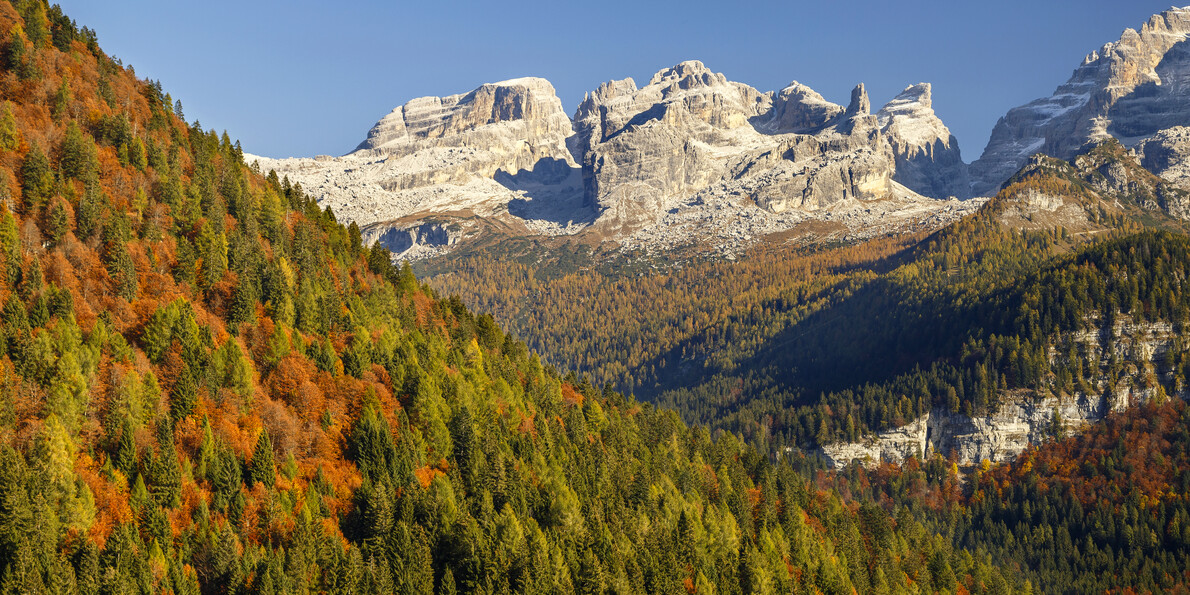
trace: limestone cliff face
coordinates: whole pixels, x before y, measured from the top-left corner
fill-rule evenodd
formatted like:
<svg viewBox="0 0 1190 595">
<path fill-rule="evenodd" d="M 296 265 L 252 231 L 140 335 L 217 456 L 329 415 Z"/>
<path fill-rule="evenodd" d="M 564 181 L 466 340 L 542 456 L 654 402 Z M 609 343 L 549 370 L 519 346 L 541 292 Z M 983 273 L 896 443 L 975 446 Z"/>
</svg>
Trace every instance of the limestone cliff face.
<svg viewBox="0 0 1190 595">
<path fill-rule="evenodd" d="M 1172 8 L 1152 18 L 1138 30 L 1126 29 L 1119 40 L 1108 44 L 1088 55 L 1066 83 L 1057 88 L 1053 95 L 1013 109 L 999 120 L 981 157 L 971 165 L 974 193 L 991 194 L 1005 180 L 1015 173 L 1029 156 L 1039 152 L 1068 160 L 1087 143 L 1101 141 L 1110 136 L 1130 145 L 1165 128 L 1190 122 L 1190 49 L 1187 45 L 1187 36 L 1190 32 L 1190 8 Z"/>
<path fill-rule="evenodd" d="M 800 83 L 793 81 L 773 98 L 771 115 L 767 122 L 767 130 L 774 133 L 790 133 L 811 134 L 819 131 L 843 114 L 846 109 L 828 101 L 811 88 Z"/>
<path fill-rule="evenodd" d="M 796 82 L 777 93 L 763 93 L 713 72 L 693 60 L 659 72 L 641 89 L 630 79 L 606 83 L 587 95 L 574 117 L 587 203 L 600 212 L 599 222 L 610 229 L 630 229 L 656 223 L 663 214 L 700 195 L 710 199 L 741 195 L 774 214 L 792 210 L 812 211 L 845 201 L 882 199 L 903 191 L 931 196 L 966 196 L 966 172 L 954 139 L 931 110 L 929 85 L 914 85 L 874 116 L 863 84 L 856 86 L 847 108 L 828 102 L 813 90 Z"/>
<path fill-rule="evenodd" d="M 957 141 L 932 108 L 932 87 L 928 82 L 909 86 L 877 113 L 878 122 L 892 148 L 895 159 L 895 180 L 927 196 L 942 197 L 950 196 L 967 197 L 970 191 L 970 183 L 966 165 L 962 160 Z"/>
<path fill-rule="evenodd" d="M 688 61 L 656 73 L 645 87 L 638 89 L 631 79 L 606 83 L 587 96 L 577 110 L 574 119 L 582 163 L 587 202 L 599 210 L 602 224 L 611 228 L 631 227 L 655 220 L 671 199 L 688 195 L 722 176 L 725 165 L 722 153 L 737 153 L 756 143 L 758 135 L 749 125 L 749 120 L 770 107 L 772 99 L 748 86 L 727 81 L 722 74 L 710 72 L 701 62 Z"/>
<path fill-rule="evenodd" d="M 1054 421 L 1061 423 L 1063 432 L 1103 419 L 1108 413 L 1146 402 L 1157 395 L 1157 379 L 1174 380 L 1175 371 L 1166 364 L 1166 353 L 1178 347 L 1180 339 L 1172 325 L 1163 322 L 1138 324 L 1123 316 L 1110 329 L 1082 331 L 1071 337 L 1089 362 L 1091 391 L 1056 397 L 1050 391 L 1043 397 L 1029 391 L 1012 391 L 1001 395 L 1001 405 L 994 414 L 983 416 L 970 416 L 938 409 L 902 427 L 883 432 L 857 443 L 837 443 L 824 446 L 821 451 L 831 464 L 839 468 L 855 461 L 870 466 L 883 460 L 900 462 L 909 457 L 937 453 L 947 456 L 954 454 L 962 465 L 984 461 L 1001 462 L 1013 459 L 1030 445 L 1049 439 L 1055 433 Z M 1051 348 L 1049 357 L 1054 361 L 1064 360 L 1065 356 Z M 1182 386 L 1178 395 L 1185 399 L 1190 393 Z M 1094 319 L 1089 326 L 1096 327 L 1099 321 Z"/>
<path fill-rule="evenodd" d="M 378 121 L 355 151 L 345 156 L 308 159 L 272 159 L 250 156 L 265 171 L 271 169 L 296 181 L 339 215 L 372 231 L 367 237 L 400 254 L 415 248 L 428 254 L 445 251 L 460 238 L 476 230 L 479 218 L 516 218 L 528 233 L 563 234 L 590 220 L 590 210 L 582 208 L 582 189 L 578 166 L 567 143 L 573 136 L 572 126 L 550 82 L 539 78 L 523 78 L 483 85 L 466 94 L 412 99 Z M 445 241 L 437 222 L 455 218 L 450 242 Z"/>
<path fill-rule="evenodd" d="M 513 173 L 524 170 L 531 171 L 542 160 L 556 160 L 574 164 L 565 141 L 572 134 L 571 125 L 551 84 L 541 78 L 524 78 L 484 85 L 468 93 L 443 97 L 424 97 L 409 101 L 380 120 L 370 131 L 354 154 L 359 157 L 383 157 L 401 162 L 402 167 L 391 172 L 381 184 L 388 190 L 401 190 L 443 183 L 464 183 L 472 178 L 492 178 L 498 170 Z"/>
<path fill-rule="evenodd" d="M 361 235 L 365 246 L 378 242 L 392 252 L 412 256 L 431 256 L 445 253 L 466 235 L 467 231 L 460 224 L 435 221 L 420 221 L 412 224 L 398 225 L 383 223 L 367 225 L 361 228 Z"/>
</svg>

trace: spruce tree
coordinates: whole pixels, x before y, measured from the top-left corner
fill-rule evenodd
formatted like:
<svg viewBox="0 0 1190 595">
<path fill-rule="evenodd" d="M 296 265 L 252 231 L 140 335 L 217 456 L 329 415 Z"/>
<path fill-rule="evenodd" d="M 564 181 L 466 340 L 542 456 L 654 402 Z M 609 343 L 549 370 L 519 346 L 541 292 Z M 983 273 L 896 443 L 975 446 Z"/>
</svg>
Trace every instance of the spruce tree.
<svg viewBox="0 0 1190 595">
<path fill-rule="evenodd" d="M 190 365 L 186 365 L 182 373 L 172 389 L 170 396 L 170 416 L 175 422 L 190 415 L 197 403 L 198 384 Z"/>
<path fill-rule="evenodd" d="M 131 301 L 135 299 L 137 292 L 137 275 L 135 267 L 127 247 L 127 222 L 122 216 L 104 229 L 103 262 L 114 282 L 117 295 L 126 300 Z"/>
<path fill-rule="evenodd" d="M 35 213 L 53 193 L 54 185 L 54 176 L 48 159 L 37 144 L 33 143 L 23 162 L 21 169 L 23 202 L 25 213 Z"/>
<path fill-rule="evenodd" d="M 262 430 L 256 443 L 249 469 L 249 485 L 254 486 L 258 483 L 263 483 L 267 487 L 272 487 L 276 481 L 274 458 L 271 441 L 267 430 Z"/>
<path fill-rule="evenodd" d="M 88 180 L 98 172 L 98 162 L 95 145 L 89 134 L 83 132 L 75 122 L 71 121 L 68 125 L 65 137 L 60 150 L 60 165 L 62 172 L 65 177 L 81 180 Z"/>
<path fill-rule="evenodd" d="M 113 458 L 113 465 L 122 472 L 130 481 L 137 470 L 138 459 L 137 450 L 133 434 L 134 428 L 130 420 L 125 419 L 123 425 L 121 436 L 116 448 Z"/>
</svg>

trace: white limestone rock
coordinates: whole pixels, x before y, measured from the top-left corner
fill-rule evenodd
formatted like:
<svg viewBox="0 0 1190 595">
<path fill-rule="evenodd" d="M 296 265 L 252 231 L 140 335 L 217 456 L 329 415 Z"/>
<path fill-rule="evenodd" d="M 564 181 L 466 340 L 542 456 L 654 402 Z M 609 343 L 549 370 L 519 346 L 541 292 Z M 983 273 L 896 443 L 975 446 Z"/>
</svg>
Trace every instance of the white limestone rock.
<svg viewBox="0 0 1190 595">
<path fill-rule="evenodd" d="M 1088 320 L 1088 330 L 1074 333 L 1071 338 L 1094 365 L 1088 371 L 1092 393 L 1079 392 L 1060 398 L 1050 395 L 1040 398 L 1031 391 L 1018 390 L 1002 393 L 1000 407 L 990 415 L 970 416 L 937 408 L 908 424 L 879 433 L 859 443 L 836 443 L 823 446 L 820 451 L 830 464 L 839 468 L 855 461 L 870 467 L 882 461 L 901 462 L 909 457 L 937 453 L 947 457 L 954 455 L 960 464 L 1010 461 L 1030 446 L 1048 440 L 1056 433 L 1055 420 L 1062 424 L 1062 431 L 1073 431 L 1102 419 L 1109 413 L 1144 403 L 1157 395 L 1152 378 L 1171 379 L 1177 371 L 1167 365 L 1176 359 L 1165 357 L 1170 350 L 1181 349 L 1179 336 L 1170 324 L 1163 322 L 1138 323 L 1121 315 L 1109 329 L 1099 330 L 1102 320 L 1096 316 Z M 1113 359 L 1122 363 L 1118 381 L 1111 385 Z M 1049 357 L 1054 362 L 1066 356 L 1051 346 Z M 1190 396 L 1184 389 L 1181 398 Z"/>
<path fill-rule="evenodd" d="M 1149 171 L 1185 190 L 1190 190 L 1190 128 L 1183 126 L 1176 126 L 1161 131 L 1137 145 L 1136 152 L 1142 166 Z"/>
<path fill-rule="evenodd" d="M 793 210 L 813 211 L 841 202 L 882 200 L 901 192 L 939 196 L 965 196 L 965 170 L 954 140 L 930 108 L 928 86 L 910 87 L 918 92 L 900 97 L 879 116 L 870 114 L 870 102 L 862 84 L 856 86 L 847 109 L 829 102 L 809 88 L 794 82 L 779 93 L 763 93 L 710 71 L 701 62 L 691 61 L 658 72 L 639 90 L 631 79 L 606 83 L 587 95 L 574 116 L 587 202 L 600 212 L 597 224 L 607 235 L 630 235 L 658 224 L 670 211 L 691 207 L 693 195 L 702 200 L 744 197 L 773 214 Z M 944 138 L 920 139 L 922 129 L 941 129 Z M 898 176 L 898 163 L 905 165 L 905 176 Z"/>
<path fill-rule="evenodd" d="M 971 209 L 927 198 L 958 195 L 939 180 L 958 179 L 962 166 L 955 143 L 931 109 L 928 86 L 915 86 L 875 115 L 862 84 L 856 87 L 847 110 L 796 81 L 777 93 L 764 93 L 714 72 L 695 60 L 658 71 L 643 88 L 630 79 L 606 82 L 587 95 L 571 119 L 565 116 L 552 86 L 544 79 L 526 78 L 483 85 L 467 94 L 413 99 L 379 120 L 355 152 L 341 157 L 281 159 L 247 156 L 246 161 L 289 177 L 346 220 L 357 221 L 369 238 L 408 255 L 441 253 L 492 224 L 509 234 L 588 234 L 629 247 L 657 248 L 691 243 L 691 225 L 723 252 L 736 250 L 809 219 L 831 217 L 827 211 L 870 213 L 875 202 L 880 216 L 849 216 L 837 233 L 853 238 L 901 224 L 915 229 L 926 220 L 939 224 Z M 441 242 L 442 233 L 427 231 L 450 221 L 453 241 Z"/>
<path fill-rule="evenodd" d="M 932 108 L 932 86 L 928 83 L 919 83 L 908 87 L 877 112 L 877 120 L 895 155 L 895 172 L 894 179 L 924 195 L 938 197 L 954 196 L 964 198 L 969 195 L 970 187 L 966 164 L 962 160 L 957 141 Z"/>
<path fill-rule="evenodd" d="M 793 133 L 810 134 L 819 131 L 840 117 L 846 111 L 843 107 L 828 101 L 811 88 L 794 80 L 786 87 L 777 93 L 772 102 L 772 111 L 768 122 L 761 124 L 762 129 L 774 133 Z"/>
</svg>

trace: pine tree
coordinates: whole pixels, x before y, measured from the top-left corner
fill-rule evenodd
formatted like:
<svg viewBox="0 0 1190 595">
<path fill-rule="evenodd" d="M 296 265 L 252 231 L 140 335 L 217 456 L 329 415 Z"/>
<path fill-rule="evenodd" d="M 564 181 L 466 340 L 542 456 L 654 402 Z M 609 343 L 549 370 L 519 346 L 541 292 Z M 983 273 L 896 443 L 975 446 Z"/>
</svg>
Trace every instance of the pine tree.
<svg viewBox="0 0 1190 595">
<path fill-rule="evenodd" d="M 67 111 L 73 99 L 73 95 L 70 88 L 69 81 L 67 78 L 63 78 L 57 91 L 55 92 L 51 109 L 51 114 L 53 118 L 58 119 L 62 118 Z"/>
<path fill-rule="evenodd" d="M 64 176 L 79 180 L 90 180 L 98 171 L 98 160 L 94 143 L 90 135 L 82 131 L 75 122 L 71 121 L 67 126 L 67 130 L 60 151 L 59 164 Z"/>
<path fill-rule="evenodd" d="M 57 198 L 51 204 L 46 215 L 46 239 L 54 246 L 59 245 L 69 231 L 70 224 L 67 212 L 67 206 L 64 200 Z"/>
<path fill-rule="evenodd" d="M 257 296 L 255 284 L 246 271 L 240 278 L 233 293 L 232 303 L 229 309 L 228 315 L 230 328 L 234 332 L 240 323 L 252 323 L 255 319 Z"/>
<path fill-rule="evenodd" d="M 124 421 L 120 438 L 113 456 L 113 464 L 118 469 L 131 481 L 137 471 L 138 461 L 138 455 L 134 437 L 134 428 L 132 422 L 126 418 Z"/>
<path fill-rule="evenodd" d="M 102 257 L 104 264 L 115 283 L 116 295 L 131 302 L 135 299 L 138 287 L 136 270 L 127 246 L 127 222 L 125 218 L 119 216 L 113 223 L 105 227 Z"/>
<path fill-rule="evenodd" d="M 92 181 L 86 184 L 76 212 L 76 235 L 83 240 L 91 239 L 100 231 L 102 224 L 102 218 L 106 207 L 107 199 L 97 183 Z"/>
</svg>

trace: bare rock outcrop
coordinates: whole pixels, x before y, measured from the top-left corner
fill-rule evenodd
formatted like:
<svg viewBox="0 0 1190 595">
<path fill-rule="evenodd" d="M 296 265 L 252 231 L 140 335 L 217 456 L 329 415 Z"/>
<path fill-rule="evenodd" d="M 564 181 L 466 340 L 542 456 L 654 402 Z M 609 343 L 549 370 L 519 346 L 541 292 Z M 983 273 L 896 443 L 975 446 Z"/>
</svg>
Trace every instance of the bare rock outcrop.
<svg viewBox="0 0 1190 595">
<path fill-rule="evenodd" d="M 847 109 L 829 102 L 808 87 L 794 82 L 778 93 L 763 93 L 711 71 L 693 60 L 656 73 L 645 87 L 638 89 L 631 79 L 606 83 L 587 95 L 574 117 L 587 200 L 600 213 L 598 223 L 611 233 L 623 233 L 657 224 L 667 212 L 688 207 L 692 202 L 743 196 L 767 212 L 810 211 L 853 200 L 868 201 L 900 195 L 965 196 L 965 168 L 953 138 L 931 110 L 929 85 L 912 87 L 878 115 L 871 114 L 870 102 L 862 83 L 854 89 Z"/>
<path fill-rule="evenodd" d="M 1170 126 L 1190 124 L 1190 48 L 1186 39 L 1190 31 L 1190 12 L 1189 8 L 1172 8 L 1152 17 L 1138 30 L 1126 29 L 1119 39 L 1088 55 L 1067 82 L 1057 88 L 1053 95 L 1013 109 L 999 120 L 981 157 L 971 165 L 974 193 L 990 194 L 1015 173 L 1030 155 L 1039 152 L 1064 159 L 1070 159 L 1087 144 L 1114 137 L 1129 146 Z"/>
<path fill-rule="evenodd" d="M 852 90 L 849 104 L 844 113 L 844 119 L 853 118 L 859 116 L 865 116 L 871 113 L 870 101 L 863 84 L 861 82 Z"/>
<path fill-rule="evenodd" d="M 820 130 L 844 114 L 845 108 L 826 100 L 818 93 L 806 85 L 793 81 L 773 97 L 771 116 L 758 124 L 762 129 L 774 133 L 790 133 L 811 134 Z"/>
<path fill-rule="evenodd" d="M 1137 145 L 1136 152 L 1142 166 L 1149 171 L 1185 190 L 1190 190 L 1190 128 L 1183 126 L 1176 126 L 1161 131 Z"/>
<path fill-rule="evenodd" d="M 1010 461 L 1030 446 L 1044 441 L 1059 433 L 1074 430 L 1103 419 L 1108 413 L 1146 402 L 1160 394 L 1154 378 L 1173 379 L 1176 372 L 1167 353 L 1180 349 L 1180 340 L 1172 325 L 1164 322 L 1137 322 L 1121 315 L 1108 327 L 1098 330 L 1099 318 L 1090 320 L 1089 329 L 1075 334 L 1071 338 L 1085 356 L 1091 391 L 1058 396 L 1051 389 L 1042 395 L 1032 391 L 1012 391 L 1001 394 L 1001 405 L 991 414 L 974 416 L 937 408 L 908 424 L 874 435 L 861 442 L 828 444 L 820 450 L 832 466 L 841 467 L 856 461 L 868 466 L 884 461 L 900 462 L 909 457 L 937 453 L 948 457 L 954 454 L 960 464 Z M 1066 358 L 1052 346 L 1048 355 L 1053 361 Z M 1182 398 L 1190 396 L 1183 388 Z"/>
<path fill-rule="evenodd" d="M 264 171 L 271 169 L 296 181 L 341 216 L 376 230 L 372 238 L 399 254 L 414 246 L 443 247 L 426 235 L 425 219 L 514 216 L 535 233 L 568 233 L 590 221 L 590 209 L 583 209 L 581 175 L 567 143 L 573 136 L 572 126 L 552 85 L 544 79 L 528 77 L 483 85 L 468 93 L 441 97 L 426 97 L 410 100 L 378 121 L 355 151 L 342 157 L 310 159 L 270 159 L 248 155 L 247 162 L 257 161 Z"/>
<path fill-rule="evenodd" d="M 771 97 L 743 84 L 730 82 L 721 74 L 712 72 L 699 61 L 687 61 L 656 73 L 645 87 L 638 89 L 631 79 L 606 83 L 585 97 L 574 117 L 588 203 L 600 210 L 600 224 L 611 229 L 632 228 L 655 220 L 672 199 L 684 197 L 723 176 L 725 154 L 743 152 L 757 145 L 760 135 L 750 125 L 750 120 L 771 107 Z"/>
</svg>

